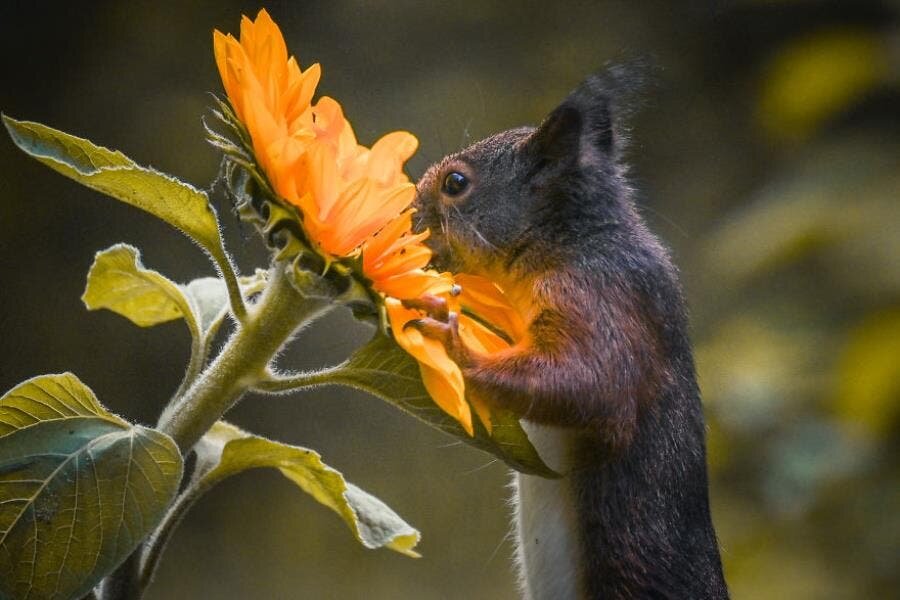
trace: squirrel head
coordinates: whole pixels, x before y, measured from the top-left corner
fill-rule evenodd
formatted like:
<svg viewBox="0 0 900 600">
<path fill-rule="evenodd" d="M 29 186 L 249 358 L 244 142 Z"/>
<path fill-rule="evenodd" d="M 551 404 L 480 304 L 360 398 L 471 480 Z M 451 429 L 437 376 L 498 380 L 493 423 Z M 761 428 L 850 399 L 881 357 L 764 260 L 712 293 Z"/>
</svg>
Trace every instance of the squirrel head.
<svg viewBox="0 0 900 600">
<path fill-rule="evenodd" d="M 435 268 L 471 272 L 507 272 L 518 269 L 533 270 L 567 252 L 566 244 L 574 246 L 587 226 L 621 221 L 632 213 L 630 193 L 620 159 L 624 145 L 619 106 L 628 86 L 623 72 L 614 68 L 583 81 L 538 127 L 524 127 L 501 132 L 449 156 L 429 168 L 417 184 L 415 228 L 432 230 L 427 244 L 433 249 Z"/>
</svg>

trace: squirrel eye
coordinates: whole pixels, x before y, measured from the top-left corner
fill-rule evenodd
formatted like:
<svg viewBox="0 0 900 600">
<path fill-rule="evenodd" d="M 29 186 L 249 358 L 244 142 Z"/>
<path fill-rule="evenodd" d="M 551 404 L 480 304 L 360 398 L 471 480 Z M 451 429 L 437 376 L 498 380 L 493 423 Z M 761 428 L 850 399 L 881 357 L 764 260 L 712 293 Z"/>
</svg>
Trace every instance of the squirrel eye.
<svg viewBox="0 0 900 600">
<path fill-rule="evenodd" d="M 463 193 L 468 187 L 469 181 L 465 175 L 457 171 L 453 171 L 446 175 L 443 181 L 441 189 L 442 193 L 448 196 L 457 196 Z"/>
</svg>

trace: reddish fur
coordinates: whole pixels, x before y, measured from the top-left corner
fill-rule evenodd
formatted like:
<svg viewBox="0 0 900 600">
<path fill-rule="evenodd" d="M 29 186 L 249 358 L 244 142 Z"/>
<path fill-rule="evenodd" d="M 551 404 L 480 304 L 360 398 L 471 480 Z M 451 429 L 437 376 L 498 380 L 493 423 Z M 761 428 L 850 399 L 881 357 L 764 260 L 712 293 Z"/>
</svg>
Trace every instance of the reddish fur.
<svg viewBox="0 0 900 600">
<path fill-rule="evenodd" d="M 662 355 L 659 333 L 645 312 L 639 312 L 642 304 L 633 290 L 617 281 L 600 290 L 593 290 L 576 276 L 562 271 L 535 280 L 537 315 L 529 329 L 530 344 L 514 346 L 508 352 L 488 357 L 470 357 L 464 372 L 468 386 L 476 393 L 537 423 L 602 431 L 611 451 L 617 451 L 627 446 L 633 437 L 639 410 L 655 400 L 663 384 L 671 379 Z"/>
</svg>

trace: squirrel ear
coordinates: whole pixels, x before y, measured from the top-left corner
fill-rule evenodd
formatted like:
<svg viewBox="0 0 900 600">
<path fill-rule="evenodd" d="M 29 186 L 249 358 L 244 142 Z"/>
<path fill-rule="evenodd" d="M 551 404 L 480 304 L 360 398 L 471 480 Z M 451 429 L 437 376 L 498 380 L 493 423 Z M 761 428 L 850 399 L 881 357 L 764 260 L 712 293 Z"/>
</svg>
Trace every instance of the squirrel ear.
<svg viewBox="0 0 900 600">
<path fill-rule="evenodd" d="M 542 165 L 549 163 L 559 166 L 570 166 L 578 163 L 581 158 L 588 160 L 614 155 L 616 141 L 616 133 L 613 123 L 610 95 L 603 76 L 596 75 L 587 79 L 566 98 L 543 122 L 533 134 L 528 143 L 530 151 L 539 158 Z"/>
<path fill-rule="evenodd" d="M 549 115 L 532 135 L 528 143 L 530 151 L 539 158 L 541 162 L 548 161 L 555 163 L 562 161 L 568 163 L 577 159 L 581 137 L 582 119 L 580 112 L 568 102 L 564 102 Z"/>
<path fill-rule="evenodd" d="M 641 57 L 633 57 L 617 64 L 612 64 L 594 74 L 581 83 L 565 101 L 579 108 L 584 122 L 583 143 L 580 150 L 584 153 L 600 152 L 602 157 L 617 161 L 628 146 L 628 121 L 642 105 L 644 94 L 655 81 L 658 68 L 652 61 Z"/>
<path fill-rule="evenodd" d="M 607 74 L 593 75 L 580 84 L 565 101 L 579 108 L 584 124 L 582 152 L 593 152 L 598 150 L 605 155 L 613 154 L 616 144 L 616 129 L 614 125 L 612 103 Z"/>
<path fill-rule="evenodd" d="M 613 123 L 612 102 L 605 78 L 599 74 L 587 79 L 570 94 L 567 100 L 575 104 L 581 109 L 585 123 L 584 132 L 584 149 L 588 151 L 597 150 L 607 155 L 612 154 L 616 144 L 616 130 Z"/>
<path fill-rule="evenodd" d="M 565 167 L 571 167 L 578 164 L 596 164 L 600 162 L 617 162 L 627 145 L 626 122 L 639 103 L 640 92 L 651 79 L 651 65 L 638 58 L 619 65 L 610 66 L 586 79 L 551 113 L 531 136 L 527 148 L 538 158 L 540 167 L 550 164 Z"/>
</svg>

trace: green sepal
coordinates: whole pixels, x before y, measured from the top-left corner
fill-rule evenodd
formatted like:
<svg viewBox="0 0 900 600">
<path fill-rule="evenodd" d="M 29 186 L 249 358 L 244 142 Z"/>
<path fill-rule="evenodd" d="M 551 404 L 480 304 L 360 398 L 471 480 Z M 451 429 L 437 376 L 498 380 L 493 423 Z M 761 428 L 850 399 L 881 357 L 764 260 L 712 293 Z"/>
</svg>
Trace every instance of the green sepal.
<svg viewBox="0 0 900 600">
<path fill-rule="evenodd" d="M 212 112 L 219 122 L 225 125 L 238 140 L 238 142 L 234 142 L 226 136 L 221 135 L 210 128 L 206 127 L 208 134 L 212 137 L 218 138 L 224 141 L 238 149 L 240 153 L 246 156 L 252 156 L 252 142 L 249 133 L 243 123 L 237 117 L 228 101 L 224 100 L 215 94 L 211 94 L 217 106 Z"/>
<path fill-rule="evenodd" d="M 197 454 L 197 463 L 191 486 L 204 491 L 230 476 L 255 468 L 275 468 L 305 492 L 340 516 L 360 543 L 370 549 L 385 547 L 412 557 L 420 556 L 414 550 L 421 535 L 380 500 L 344 480 L 341 473 L 323 463 L 319 454 L 309 449 L 277 442 L 253 435 L 225 422 L 218 422 L 194 448 Z"/>
<path fill-rule="evenodd" d="M 90 389 L 70 373 L 40 376 L 22 383 L 0 398 L 0 549 L 0 598 L 66 599 L 83 597 L 107 574 L 120 564 L 157 525 L 176 493 L 182 474 L 182 459 L 172 439 L 160 432 L 131 424 L 103 409 Z"/>
</svg>

